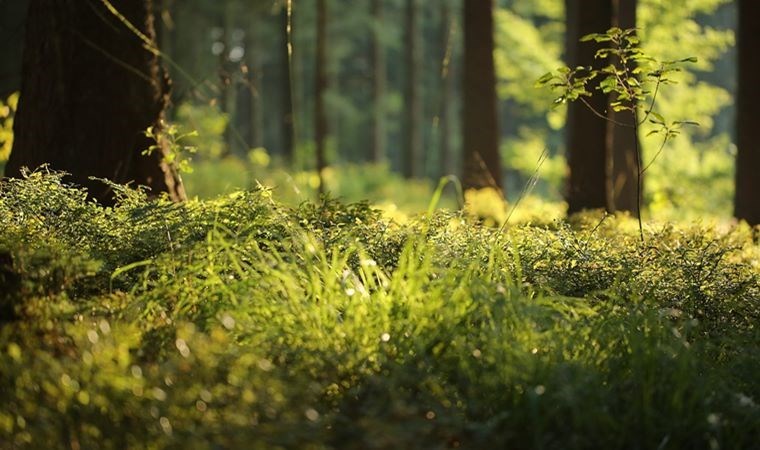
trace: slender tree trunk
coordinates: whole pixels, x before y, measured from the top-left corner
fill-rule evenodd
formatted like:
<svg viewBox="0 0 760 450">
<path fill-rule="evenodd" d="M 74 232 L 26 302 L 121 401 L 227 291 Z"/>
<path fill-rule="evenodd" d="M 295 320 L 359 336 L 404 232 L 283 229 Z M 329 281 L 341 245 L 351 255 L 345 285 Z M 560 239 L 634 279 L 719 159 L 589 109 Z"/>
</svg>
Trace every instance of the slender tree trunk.
<svg viewBox="0 0 760 450">
<path fill-rule="evenodd" d="M 282 9 L 281 16 L 281 36 L 283 48 L 282 63 L 282 117 L 280 122 L 282 137 L 282 152 L 283 160 L 288 164 L 292 164 L 294 156 L 294 121 L 293 104 L 292 81 L 292 69 L 291 65 L 292 59 L 291 34 L 292 18 L 287 5 Z"/>
<path fill-rule="evenodd" d="M 169 78 L 159 65 L 158 56 L 145 49 L 140 36 L 128 29 L 123 20 L 128 20 L 153 46 L 155 37 L 151 0 L 110 0 L 123 19 L 110 12 L 102 3 L 77 0 L 32 0 L 29 9 L 25 42 L 21 99 L 14 126 L 15 141 L 5 172 L 9 176 L 18 176 L 23 167 L 35 168 L 48 162 L 51 168 L 71 173 L 68 180 L 87 188 L 91 197 L 107 204 L 114 200 L 109 188 L 97 181 L 89 180 L 91 176 L 111 179 L 117 182 L 149 186 L 154 194 L 165 192 L 174 200 L 186 198 L 179 174 L 163 161 L 166 150 L 165 146 L 148 156 L 141 153 L 153 144 L 143 133 L 149 126 L 160 128 L 164 109 L 168 100 Z"/>
<path fill-rule="evenodd" d="M 383 13 L 383 0 L 371 0 L 371 11 L 373 19 L 371 56 L 373 68 L 372 88 L 373 108 L 372 129 L 371 127 L 372 139 L 369 161 L 379 163 L 385 161 L 386 133 L 386 114 L 385 101 L 386 79 L 386 68 L 385 47 L 381 38 L 382 28 L 384 24 Z"/>
<path fill-rule="evenodd" d="M 612 170 L 609 166 L 611 159 L 608 153 L 607 136 L 608 122 L 598 117 L 585 105 L 579 102 L 571 102 L 568 106 L 566 133 L 568 163 L 570 172 L 568 183 L 567 198 L 570 214 L 586 209 L 603 208 L 609 210 L 613 209 L 609 203 L 607 175 Z M 580 43 L 579 39 L 583 36 L 592 33 L 604 32 L 610 28 L 612 13 L 611 0 L 566 0 L 567 28 L 566 35 L 567 63 L 569 67 L 584 66 L 598 66 L 600 62 L 593 57 L 600 46 L 593 43 Z M 586 101 L 600 114 L 607 114 L 608 96 L 596 91 Z"/>
<path fill-rule="evenodd" d="M 418 23 L 419 7 L 419 0 L 406 0 L 406 26 L 405 45 L 406 43 L 405 64 L 407 72 L 405 83 L 404 138 L 404 158 L 403 173 L 406 178 L 413 178 L 420 174 L 420 164 L 422 160 L 422 148 L 423 144 L 422 131 L 422 107 L 419 89 L 421 62 L 420 58 L 421 48 Z"/>
<path fill-rule="evenodd" d="M 246 38 L 247 79 L 248 95 L 247 95 L 249 115 L 248 120 L 248 132 L 247 141 L 250 148 L 258 148 L 263 146 L 262 126 L 261 89 L 262 84 L 263 68 L 260 61 L 258 36 L 255 34 L 258 23 L 253 23 L 253 29 L 248 31 Z"/>
<path fill-rule="evenodd" d="M 634 126 L 637 119 L 630 111 L 615 112 L 609 107 L 608 116 L 612 121 L 607 123 L 607 140 L 608 152 L 611 156 L 611 162 L 608 166 L 609 171 L 608 176 L 608 203 L 614 211 L 629 211 L 638 217 L 638 189 L 637 184 L 638 168 L 636 151 L 638 138 Z M 637 0 L 613 0 L 613 25 L 623 29 L 631 29 L 636 28 L 636 16 Z M 613 121 L 627 125 L 627 126 L 616 125 Z"/>
<path fill-rule="evenodd" d="M 316 51 L 315 112 L 316 168 L 320 179 L 319 188 L 320 193 L 324 193 L 324 184 L 322 178 L 323 169 L 326 167 L 325 148 L 325 142 L 327 137 L 328 129 L 324 100 L 324 95 L 328 88 L 326 51 L 327 25 L 327 9 L 326 0 L 317 0 L 317 17 L 316 32 L 317 30 Z"/>
<path fill-rule="evenodd" d="M 737 219 L 746 220 L 751 226 L 760 225 L 760 125 L 757 118 L 757 106 L 760 102 L 760 60 L 757 56 L 757 50 L 760 46 L 760 34 L 756 28 L 760 14 L 760 2 L 753 0 L 738 0 L 738 78 L 737 105 L 737 141 L 736 178 L 734 214 Z"/>
<path fill-rule="evenodd" d="M 451 140 L 451 101 L 453 97 L 454 89 L 454 79 L 452 71 L 453 54 L 454 24 L 452 17 L 450 5 L 444 0 L 441 7 L 441 40 L 443 45 L 443 49 L 441 73 L 441 81 L 440 128 L 439 137 L 440 135 L 439 175 L 443 176 L 455 173 L 453 150 Z"/>
<path fill-rule="evenodd" d="M 231 49 L 231 27 L 230 8 L 228 2 L 221 2 L 216 5 L 219 9 L 219 25 L 222 32 L 220 39 L 222 46 L 222 50 L 218 56 L 219 96 L 219 109 L 228 119 L 227 125 L 223 133 L 223 148 L 221 156 L 226 157 L 232 154 L 231 128 L 235 125 L 233 123 L 234 111 L 234 102 L 230 100 L 234 94 L 235 88 L 233 84 L 228 55 Z"/>
<path fill-rule="evenodd" d="M 499 137 L 495 73 L 493 55 L 494 50 L 493 27 L 493 0 L 465 0 L 464 5 L 464 164 L 463 184 L 465 188 L 474 188 L 493 187 L 502 190 L 501 163 L 499 151 Z"/>
</svg>

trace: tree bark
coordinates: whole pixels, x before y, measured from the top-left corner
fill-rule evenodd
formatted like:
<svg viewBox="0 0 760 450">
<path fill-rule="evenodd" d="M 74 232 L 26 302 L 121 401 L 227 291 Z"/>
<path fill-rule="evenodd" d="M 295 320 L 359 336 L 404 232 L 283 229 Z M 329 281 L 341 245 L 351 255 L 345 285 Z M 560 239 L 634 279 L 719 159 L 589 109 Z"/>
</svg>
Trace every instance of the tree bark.
<svg viewBox="0 0 760 450">
<path fill-rule="evenodd" d="M 455 168 L 451 136 L 452 132 L 451 105 L 454 94 L 453 59 L 454 22 L 452 16 L 450 5 L 445 0 L 441 6 L 441 39 L 443 47 L 441 74 L 440 135 L 439 177 L 455 173 Z"/>
<path fill-rule="evenodd" d="M 155 35 L 151 0 L 110 0 L 122 18 L 111 13 L 103 3 L 77 0 L 32 0 L 29 8 L 25 41 L 21 98 L 14 126 L 14 144 L 5 172 L 9 176 L 19 176 L 23 167 L 34 169 L 47 162 L 52 169 L 70 172 L 67 180 L 87 188 L 90 196 L 106 204 L 113 203 L 113 193 L 102 182 L 90 180 L 91 176 L 110 179 L 116 182 L 148 186 L 154 195 L 165 191 L 174 201 L 186 198 L 182 182 L 175 170 L 163 161 L 166 150 L 165 144 L 157 151 L 148 156 L 141 153 L 153 144 L 143 133 L 149 126 L 160 128 L 164 109 L 168 101 L 169 78 L 159 65 L 158 56 L 145 48 L 140 36 L 125 25 L 125 20 L 132 24 L 145 39 L 155 43 Z"/>
<path fill-rule="evenodd" d="M 291 35 L 292 17 L 289 17 L 288 5 L 284 5 L 281 14 L 281 33 L 283 54 L 282 55 L 282 116 L 280 121 L 282 140 L 282 152 L 283 160 L 288 164 L 292 164 L 294 157 L 294 118 L 293 103 L 292 80 L 292 70 L 291 63 L 292 59 Z"/>
<path fill-rule="evenodd" d="M 638 137 L 634 125 L 638 118 L 629 111 L 614 112 L 610 107 L 607 114 L 611 121 L 607 123 L 607 140 L 608 152 L 611 156 L 611 162 L 608 166 L 608 196 L 608 203 L 613 211 L 628 211 L 638 217 L 638 187 L 637 178 L 638 174 L 637 153 Z M 631 29 L 636 28 L 636 16 L 637 0 L 613 0 L 613 25 L 623 29 Z M 616 125 L 613 121 L 627 125 L 627 126 Z"/>
<path fill-rule="evenodd" d="M 423 115 L 419 89 L 420 72 L 421 66 L 420 56 L 421 46 L 418 26 L 419 18 L 419 0 L 406 0 L 406 10 L 405 15 L 406 25 L 405 44 L 406 48 L 405 59 L 405 64 L 407 72 L 405 83 L 404 140 L 404 158 L 403 173 L 406 178 L 413 178 L 420 174 L 420 164 L 422 160 L 422 148 L 423 142 L 421 125 Z"/>
<path fill-rule="evenodd" d="M 760 125 L 757 118 L 757 106 L 760 101 L 760 61 L 756 53 L 760 45 L 760 35 L 756 28 L 760 11 L 760 3 L 754 0 L 738 0 L 738 29 L 737 38 L 738 60 L 737 121 L 737 139 L 736 180 L 734 206 L 734 214 L 737 219 L 746 221 L 752 226 L 760 225 Z"/>
<path fill-rule="evenodd" d="M 383 0 L 371 0 L 371 11 L 373 19 L 371 55 L 372 59 L 372 84 L 373 114 L 371 130 L 372 137 L 369 161 L 379 163 L 385 161 L 386 133 L 386 110 L 385 105 L 386 75 L 386 66 L 385 49 L 381 37 L 381 31 L 383 24 Z"/>
<path fill-rule="evenodd" d="M 570 214 L 586 209 L 601 208 L 612 211 L 608 194 L 607 174 L 611 172 L 609 165 L 611 161 L 607 143 L 607 121 L 596 116 L 587 106 L 580 102 L 571 102 L 568 106 L 566 130 L 567 154 L 569 170 L 567 200 Z M 611 27 L 612 8 L 611 0 L 566 0 L 567 29 L 566 34 L 566 57 L 568 67 L 585 66 L 599 66 L 594 57 L 600 46 L 594 43 L 580 43 L 579 39 L 583 36 L 592 33 L 604 32 Z M 594 89 L 593 95 L 587 98 L 588 104 L 600 114 L 607 115 L 608 96 Z"/>
<path fill-rule="evenodd" d="M 253 24 L 253 28 L 246 33 L 246 40 L 245 44 L 247 67 L 247 86 L 245 98 L 247 99 L 248 123 L 247 143 L 250 148 L 256 148 L 263 147 L 261 94 L 263 70 L 260 55 L 259 38 L 257 33 L 258 23 L 258 19 L 252 18 Z"/>
<path fill-rule="evenodd" d="M 499 152 L 499 133 L 497 111 L 496 82 L 493 55 L 494 50 L 493 25 L 493 0 L 465 0 L 464 5 L 464 153 L 463 167 L 464 171 L 462 183 L 465 188 L 477 188 L 492 187 L 502 190 L 501 167 L 501 160 Z"/>
<path fill-rule="evenodd" d="M 328 129 L 326 113 L 324 101 L 324 96 L 328 86 L 327 72 L 326 45 L 327 32 L 326 28 L 327 24 L 327 9 L 326 0 L 317 0 L 316 49 L 316 68 L 315 91 L 315 127 L 316 161 L 316 169 L 319 176 L 319 193 L 324 193 L 324 185 L 322 177 L 323 170 L 326 166 L 325 149 L 325 142 L 327 137 Z"/>
</svg>

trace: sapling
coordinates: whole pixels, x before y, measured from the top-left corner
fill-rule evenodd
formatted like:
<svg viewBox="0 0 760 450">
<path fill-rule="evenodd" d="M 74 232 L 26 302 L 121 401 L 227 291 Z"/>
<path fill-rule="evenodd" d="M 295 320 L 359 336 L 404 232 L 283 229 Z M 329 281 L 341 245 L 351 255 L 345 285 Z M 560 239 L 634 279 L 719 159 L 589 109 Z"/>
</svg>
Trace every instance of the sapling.
<svg viewBox="0 0 760 450">
<path fill-rule="evenodd" d="M 682 64 L 697 62 L 696 58 L 692 57 L 671 61 L 661 61 L 646 54 L 640 49 L 640 42 L 635 29 L 622 29 L 614 27 L 602 33 L 589 34 L 581 38 L 581 42 L 593 41 L 604 46 L 595 53 L 595 58 L 609 63 L 601 67 L 579 66 L 574 68 L 564 67 L 544 75 L 537 81 L 537 85 L 546 86 L 560 93 L 554 102 L 555 106 L 579 100 L 600 119 L 612 122 L 616 126 L 634 128 L 634 142 L 636 166 L 636 191 L 637 211 L 640 239 L 644 242 L 641 212 L 643 174 L 660 155 L 668 141 L 679 134 L 684 125 L 699 125 L 691 121 L 668 121 L 654 109 L 661 87 L 676 82 L 668 76 L 682 70 Z M 655 126 L 647 135 L 660 135 L 662 140 L 657 151 L 647 164 L 643 164 L 638 138 L 640 126 L 647 122 Z M 613 111 L 632 114 L 631 123 L 622 123 L 608 116 L 608 111 L 598 111 L 586 99 L 597 89 L 611 98 L 608 104 Z"/>
</svg>

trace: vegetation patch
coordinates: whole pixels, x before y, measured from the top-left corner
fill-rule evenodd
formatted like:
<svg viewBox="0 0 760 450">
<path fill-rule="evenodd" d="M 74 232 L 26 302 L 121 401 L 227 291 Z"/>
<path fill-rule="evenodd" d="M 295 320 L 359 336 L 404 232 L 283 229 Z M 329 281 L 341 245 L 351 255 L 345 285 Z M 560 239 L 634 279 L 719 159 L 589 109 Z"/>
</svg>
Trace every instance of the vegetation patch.
<svg viewBox="0 0 760 450">
<path fill-rule="evenodd" d="M 0 197 L 0 276 L 3 320 L 0 331 L 0 448 L 571 448 L 751 448 L 760 442 L 760 329 L 760 249 L 745 226 L 723 231 L 697 226 L 647 226 L 644 245 L 632 219 L 587 213 L 563 222 L 488 229 L 462 213 L 440 212 L 395 225 L 365 203 L 345 204 L 330 199 L 289 208 L 272 199 L 267 189 L 242 191 L 217 199 L 176 204 L 164 199 L 148 202 L 145 193 L 111 184 L 119 201 L 108 209 L 87 200 L 85 191 L 61 185 L 61 174 L 37 172 L 20 179 L 3 181 Z"/>
</svg>

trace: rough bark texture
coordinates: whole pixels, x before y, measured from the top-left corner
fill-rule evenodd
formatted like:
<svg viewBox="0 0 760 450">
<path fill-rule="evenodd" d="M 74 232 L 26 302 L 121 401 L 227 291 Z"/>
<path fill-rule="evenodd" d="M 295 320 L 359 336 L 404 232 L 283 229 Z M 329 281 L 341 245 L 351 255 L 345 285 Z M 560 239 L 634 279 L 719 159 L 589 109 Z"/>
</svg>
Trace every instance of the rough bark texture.
<svg viewBox="0 0 760 450">
<path fill-rule="evenodd" d="M 760 46 L 760 34 L 757 29 L 758 19 L 760 15 L 760 3 L 755 0 L 738 0 L 738 81 L 737 104 L 737 145 L 735 207 L 735 218 L 747 221 L 751 225 L 760 225 L 760 122 L 758 118 L 757 109 L 760 102 L 760 60 L 757 56 L 757 50 Z"/>
<path fill-rule="evenodd" d="M 638 119 L 633 116 L 630 111 L 615 112 L 610 109 L 607 116 L 616 122 L 628 125 L 621 126 L 611 122 L 607 122 L 607 143 L 611 160 L 608 166 L 608 184 L 608 203 L 614 211 L 628 211 L 638 216 L 637 176 L 638 170 L 636 149 L 638 137 L 633 126 Z M 636 27 L 636 16 L 637 0 L 613 0 L 613 25 L 623 29 L 631 29 Z"/>
<path fill-rule="evenodd" d="M 381 31 L 383 24 L 383 0 L 371 0 L 371 11 L 373 19 L 372 45 L 371 49 L 372 55 L 372 71 L 373 75 L 372 82 L 373 114 L 371 131 L 372 137 L 369 160 L 376 163 L 383 162 L 385 158 L 386 134 L 386 125 L 385 94 L 387 77 L 386 76 L 386 62 L 384 46 L 381 37 Z"/>
<path fill-rule="evenodd" d="M 404 157 L 403 172 L 405 177 L 410 178 L 420 175 L 420 164 L 422 160 L 422 107 L 419 86 L 421 63 L 420 57 L 421 53 L 421 47 L 418 26 L 419 5 L 418 0 L 406 0 L 405 53 L 405 64 L 407 72 L 405 83 L 404 136 Z"/>
<path fill-rule="evenodd" d="M 566 130 L 567 153 L 569 170 L 567 197 L 569 208 L 568 212 L 573 213 L 586 209 L 603 208 L 611 211 L 608 195 L 607 174 L 610 170 L 608 164 L 611 160 L 608 154 L 607 137 L 607 121 L 597 116 L 585 105 L 580 102 L 571 102 L 568 107 Z M 567 63 L 569 67 L 584 66 L 599 66 L 594 57 L 599 45 L 592 43 L 580 43 L 579 39 L 584 35 L 607 31 L 611 26 L 612 9 L 611 0 L 566 0 L 567 29 L 566 34 Z M 587 101 L 599 114 L 607 114 L 608 96 L 599 91 L 595 91 Z"/>
<path fill-rule="evenodd" d="M 327 137 L 328 129 L 324 98 L 328 86 L 327 69 L 326 44 L 327 34 L 327 9 L 326 0 L 317 0 L 316 52 L 315 109 L 315 130 L 316 152 L 316 164 L 317 172 L 320 176 L 319 192 L 323 192 L 324 188 L 321 176 L 323 170 L 326 166 L 325 153 L 325 142 Z"/>
<path fill-rule="evenodd" d="M 465 0 L 464 5 L 464 112 L 463 130 L 464 136 L 463 184 L 465 188 L 495 187 L 502 190 L 501 163 L 499 152 L 499 137 L 496 92 L 496 84 L 493 55 L 494 48 L 493 29 L 493 0 Z"/>
<path fill-rule="evenodd" d="M 52 169 L 70 172 L 68 180 L 87 188 L 91 196 L 106 204 L 112 202 L 112 193 L 103 183 L 87 179 L 92 176 L 110 179 L 117 182 L 148 186 L 152 193 L 167 192 L 172 199 L 180 200 L 185 198 L 183 186 L 176 172 L 164 163 L 162 150 L 145 157 L 142 152 L 154 143 L 142 134 L 150 126 L 158 127 L 168 100 L 169 79 L 159 66 L 158 57 L 144 48 L 142 40 L 99 1 L 67 0 L 50 1 L 32 0 L 29 8 L 25 44 L 21 98 L 14 126 L 14 145 L 5 172 L 9 176 L 19 176 L 23 167 L 36 168 L 47 162 Z M 155 39 L 151 0 L 110 0 L 114 7 L 148 39 Z"/>
</svg>

